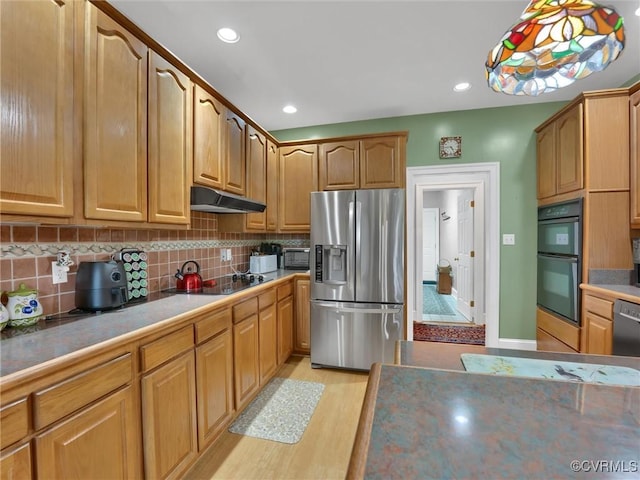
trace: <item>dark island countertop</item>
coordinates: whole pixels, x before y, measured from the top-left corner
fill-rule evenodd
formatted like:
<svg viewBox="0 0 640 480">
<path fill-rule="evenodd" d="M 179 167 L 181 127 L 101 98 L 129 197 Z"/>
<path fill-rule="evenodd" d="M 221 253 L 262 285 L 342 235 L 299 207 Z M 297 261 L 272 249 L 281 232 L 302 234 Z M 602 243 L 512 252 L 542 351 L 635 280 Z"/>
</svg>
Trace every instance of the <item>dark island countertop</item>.
<svg viewBox="0 0 640 480">
<path fill-rule="evenodd" d="M 460 353 L 505 354 L 506 350 L 465 345 L 433 344 L 426 342 L 400 342 L 398 358 L 413 361 L 423 366 L 374 364 L 371 371 L 347 478 L 414 478 L 429 479 L 464 478 L 566 478 L 588 474 L 595 477 L 636 478 L 640 475 L 640 388 L 591 384 L 566 381 L 471 373 L 465 372 L 459 357 Z M 510 350 L 511 355 L 552 359 L 549 355 L 561 355 L 561 360 L 640 367 L 640 359 L 609 357 L 611 364 L 602 356 L 548 354 Z"/>
</svg>

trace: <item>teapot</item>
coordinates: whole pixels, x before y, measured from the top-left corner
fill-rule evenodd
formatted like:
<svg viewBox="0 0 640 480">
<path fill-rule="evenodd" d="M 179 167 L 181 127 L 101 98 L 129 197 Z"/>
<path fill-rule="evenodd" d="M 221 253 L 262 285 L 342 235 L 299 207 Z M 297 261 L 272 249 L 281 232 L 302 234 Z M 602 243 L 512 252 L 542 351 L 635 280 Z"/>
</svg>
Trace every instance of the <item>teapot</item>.
<svg viewBox="0 0 640 480">
<path fill-rule="evenodd" d="M 191 292 L 201 292 L 203 287 L 202 279 L 199 273 L 200 271 L 200 267 L 198 263 L 192 260 L 191 260 L 184 263 L 174 276 L 178 279 L 176 284 L 176 288 L 178 291 Z M 191 267 L 185 268 L 190 262 L 196 266 L 196 270 L 194 273 Z"/>
<path fill-rule="evenodd" d="M 20 283 L 18 290 L 7 293 L 8 300 L 7 305 L 7 309 L 9 313 L 9 326 L 19 327 L 20 326 L 28 326 L 36 324 L 43 313 L 43 309 L 40 303 L 37 299 L 37 290 L 27 288 L 25 284 Z"/>
</svg>

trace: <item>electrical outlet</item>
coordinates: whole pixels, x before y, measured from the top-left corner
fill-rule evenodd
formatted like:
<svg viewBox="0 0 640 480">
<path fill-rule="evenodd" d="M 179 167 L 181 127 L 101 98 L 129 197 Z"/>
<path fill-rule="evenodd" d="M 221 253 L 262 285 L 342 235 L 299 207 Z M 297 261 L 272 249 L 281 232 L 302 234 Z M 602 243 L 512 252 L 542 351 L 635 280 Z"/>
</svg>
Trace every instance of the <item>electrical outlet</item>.
<svg viewBox="0 0 640 480">
<path fill-rule="evenodd" d="M 227 260 L 227 256 L 226 249 L 221 249 L 221 257 L 220 257 L 223 262 Z"/>
<path fill-rule="evenodd" d="M 68 267 L 59 266 L 55 260 L 52 264 L 52 284 L 66 283 L 68 280 L 67 275 Z"/>
<path fill-rule="evenodd" d="M 231 249 L 227 249 L 226 251 L 227 259 L 228 261 L 232 261 L 232 251 Z"/>
<path fill-rule="evenodd" d="M 503 234 L 503 245 L 515 245 L 515 234 Z"/>
</svg>

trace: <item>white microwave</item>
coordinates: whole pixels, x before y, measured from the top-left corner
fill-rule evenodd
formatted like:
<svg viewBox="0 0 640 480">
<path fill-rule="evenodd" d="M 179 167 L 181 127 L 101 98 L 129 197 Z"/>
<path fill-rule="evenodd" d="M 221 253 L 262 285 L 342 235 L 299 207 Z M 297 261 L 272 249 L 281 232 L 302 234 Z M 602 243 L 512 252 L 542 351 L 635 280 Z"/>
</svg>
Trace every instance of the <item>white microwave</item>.
<svg viewBox="0 0 640 480">
<path fill-rule="evenodd" d="M 309 256 L 310 248 L 283 248 L 283 268 L 286 270 L 309 270 Z"/>
</svg>

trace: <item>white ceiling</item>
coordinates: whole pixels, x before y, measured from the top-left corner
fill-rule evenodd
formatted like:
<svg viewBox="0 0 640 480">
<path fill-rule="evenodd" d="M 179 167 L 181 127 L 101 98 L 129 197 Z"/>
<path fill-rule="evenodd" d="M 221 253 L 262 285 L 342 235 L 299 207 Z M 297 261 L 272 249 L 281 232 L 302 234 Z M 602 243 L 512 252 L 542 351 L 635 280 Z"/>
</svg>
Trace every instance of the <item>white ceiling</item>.
<svg viewBox="0 0 640 480">
<path fill-rule="evenodd" d="M 640 0 L 612 0 L 602 3 L 614 7 L 625 19 L 626 47 L 619 58 L 606 69 L 557 92 L 534 97 L 511 96 L 494 92 L 486 86 L 484 62 L 489 51 L 518 19 L 529 0 L 416 0 L 412 1 L 260 0 L 210 1 L 170 0 L 109 0 L 114 6 L 198 73 L 225 97 L 268 131 L 296 127 L 417 114 L 568 100 L 585 90 L 618 87 L 640 73 L 640 18 L 634 15 Z M 216 30 L 224 25 L 236 29 L 242 38 L 235 44 L 224 44 L 217 39 Z M 472 89 L 464 93 L 454 93 L 451 88 L 460 81 L 470 81 Z M 298 112 L 292 115 L 282 113 L 282 107 L 288 103 L 296 104 Z"/>
</svg>

